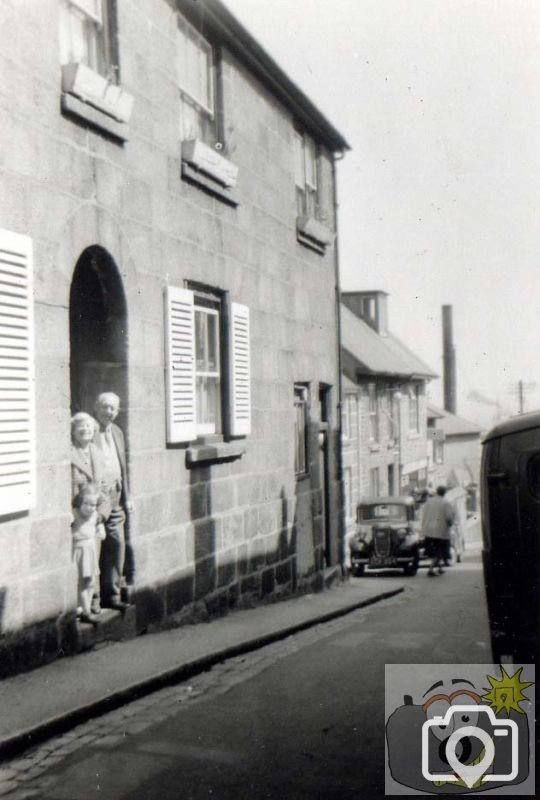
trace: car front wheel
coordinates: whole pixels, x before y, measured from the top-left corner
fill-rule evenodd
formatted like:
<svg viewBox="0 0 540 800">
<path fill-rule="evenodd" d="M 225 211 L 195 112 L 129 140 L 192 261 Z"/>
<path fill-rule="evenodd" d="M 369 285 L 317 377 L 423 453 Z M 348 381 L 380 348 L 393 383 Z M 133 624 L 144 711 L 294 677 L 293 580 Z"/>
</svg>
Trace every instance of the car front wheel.
<svg viewBox="0 0 540 800">
<path fill-rule="evenodd" d="M 406 565 L 404 568 L 404 575 L 412 577 L 416 575 L 418 570 L 418 562 L 416 561 Z"/>
<path fill-rule="evenodd" d="M 353 576 L 357 577 L 361 577 L 364 573 L 365 569 L 365 564 L 355 564 L 357 565 L 353 565 L 351 569 Z"/>
</svg>

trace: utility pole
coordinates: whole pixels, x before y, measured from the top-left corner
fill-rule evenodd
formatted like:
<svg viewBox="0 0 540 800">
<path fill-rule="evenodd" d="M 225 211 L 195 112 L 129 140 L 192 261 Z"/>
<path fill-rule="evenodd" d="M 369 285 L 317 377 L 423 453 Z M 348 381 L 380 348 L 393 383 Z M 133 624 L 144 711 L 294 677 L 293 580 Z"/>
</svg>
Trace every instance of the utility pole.
<svg viewBox="0 0 540 800">
<path fill-rule="evenodd" d="M 517 395 L 518 401 L 518 414 L 522 415 L 525 411 L 525 399 L 526 393 L 535 389 L 537 384 L 533 382 L 524 382 L 523 380 L 519 380 L 516 387 L 511 389 L 510 392 L 512 394 Z"/>
</svg>

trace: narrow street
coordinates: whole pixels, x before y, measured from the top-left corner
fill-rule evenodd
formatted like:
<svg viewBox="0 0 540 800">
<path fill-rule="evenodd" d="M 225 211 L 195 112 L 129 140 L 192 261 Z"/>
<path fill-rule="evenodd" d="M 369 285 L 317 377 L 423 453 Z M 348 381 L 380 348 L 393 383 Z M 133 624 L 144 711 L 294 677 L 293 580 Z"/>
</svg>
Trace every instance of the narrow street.
<svg viewBox="0 0 540 800">
<path fill-rule="evenodd" d="M 464 563 L 448 570 L 445 575 L 429 580 L 423 568 L 415 579 L 407 579 L 402 594 L 222 664 L 184 684 L 164 690 L 83 725 L 1 766 L 2 794 L 12 800 L 34 796 L 44 800 L 166 800 L 210 798 L 333 798 L 384 797 L 384 667 L 386 663 L 485 663 L 491 660 L 479 551 L 467 552 Z M 404 580 L 391 572 L 381 575 L 373 574 L 357 580 L 376 581 L 393 587 Z"/>
</svg>

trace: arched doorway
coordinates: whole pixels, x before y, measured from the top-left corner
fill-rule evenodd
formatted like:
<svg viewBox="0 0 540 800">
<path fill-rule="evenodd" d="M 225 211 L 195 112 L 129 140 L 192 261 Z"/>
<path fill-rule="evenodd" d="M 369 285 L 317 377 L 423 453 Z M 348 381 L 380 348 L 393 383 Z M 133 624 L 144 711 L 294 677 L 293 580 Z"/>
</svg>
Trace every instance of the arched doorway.
<svg viewBox="0 0 540 800">
<path fill-rule="evenodd" d="M 114 391 L 121 399 L 121 411 L 118 422 L 126 430 L 125 410 L 127 406 L 127 306 L 121 277 L 114 261 L 107 251 L 97 245 L 86 249 L 77 261 L 72 281 L 70 296 L 70 377 L 72 414 L 82 409 L 92 414 L 95 397 L 102 391 Z"/>
</svg>

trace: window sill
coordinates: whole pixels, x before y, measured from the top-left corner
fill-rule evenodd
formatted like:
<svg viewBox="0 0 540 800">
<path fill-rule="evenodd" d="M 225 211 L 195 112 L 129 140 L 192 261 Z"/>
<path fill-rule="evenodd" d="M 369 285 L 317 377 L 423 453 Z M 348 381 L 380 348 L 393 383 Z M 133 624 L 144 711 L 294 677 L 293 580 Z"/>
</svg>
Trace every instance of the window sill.
<svg viewBox="0 0 540 800">
<path fill-rule="evenodd" d="M 93 127 L 108 134 L 121 142 L 127 141 L 129 137 L 129 127 L 127 123 L 117 121 L 106 113 L 91 105 L 68 93 L 62 93 L 61 98 L 61 108 L 64 113 L 81 119 Z"/>
<path fill-rule="evenodd" d="M 408 440 L 415 440 L 421 438 L 421 433 L 417 431 L 410 431 L 407 436 Z"/>
<path fill-rule="evenodd" d="M 220 199 L 232 207 L 236 207 L 240 204 L 237 195 L 233 190 L 222 185 L 212 178 L 194 166 L 185 161 L 182 161 L 181 168 L 181 176 L 183 180 L 195 186 Z"/>
<path fill-rule="evenodd" d="M 379 443 L 372 443 L 368 445 L 369 451 L 373 453 L 374 452 L 379 452 L 381 448 Z"/>
<path fill-rule="evenodd" d="M 238 167 L 220 153 L 217 149 L 206 144 L 198 139 L 190 139 L 182 141 L 181 146 L 181 156 L 183 161 L 202 171 L 211 178 L 225 187 L 232 189 L 236 186 L 238 171 Z"/>
<path fill-rule="evenodd" d="M 211 462 L 214 463 L 233 460 L 240 458 L 246 453 L 246 446 L 245 442 L 234 442 L 226 442 L 204 443 L 190 445 L 186 451 L 186 466 L 188 467 L 199 464 Z"/>
<path fill-rule="evenodd" d="M 334 234 L 324 225 L 312 216 L 297 217 L 296 225 L 298 242 L 324 256 L 326 247 L 332 243 L 334 239 Z"/>
</svg>

